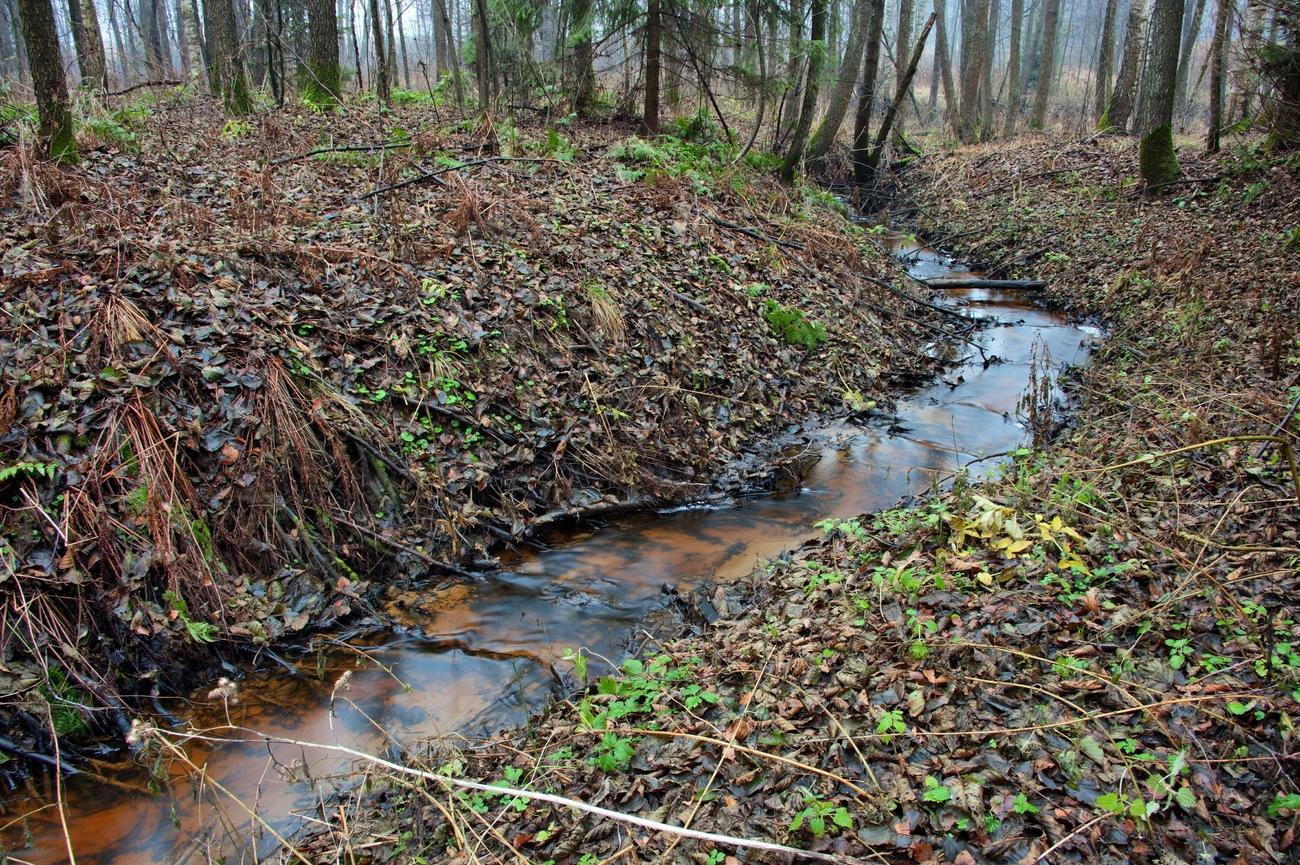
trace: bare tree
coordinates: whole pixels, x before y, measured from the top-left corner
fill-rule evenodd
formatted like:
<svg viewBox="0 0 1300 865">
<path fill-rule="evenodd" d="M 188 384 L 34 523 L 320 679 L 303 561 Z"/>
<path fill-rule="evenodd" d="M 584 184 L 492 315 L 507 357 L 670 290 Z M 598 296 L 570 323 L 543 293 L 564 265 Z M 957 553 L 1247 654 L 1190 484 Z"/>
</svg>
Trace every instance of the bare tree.
<svg viewBox="0 0 1300 865">
<path fill-rule="evenodd" d="M 381 103 L 386 105 L 391 103 L 391 74 L 388 59 L 388 53 L 385 48 L 385 29 L 379 0 L 370 0 L 370 21 L 375 54 L 376 67 L 373 76 L 377 95 Z"/>
<path fill-rule="evenodd" d="M 983 120 L 981 89 L 986 52 L 990 50 L 988 39 L 989 0 L 966 0 L 962 4 L 962 41 L 960 63 L 961 100 L 958 125 L 958 135 L 961 141 L 968 143 L 980 140 Z"/>
<path fill-rule="evenodd" d="M 1024 0 L 1012 0 L 1010 27 L 1010 44 L 1007 74 L 1007 112 L 1002 135 L 1008 138 L 1014 136 L 1020 108 L 1020 93 L 1021 39 L 1023 27 L 1024 7 Z"/>
<path fill-rule="evenodd" d="M 1038 76 L 1035 98 L 1030 123 L 1031 128 L 1040 129 L 1045 127 L 1047 109 L 1055 74 L 1060 0 L 1044 0 L 1042 33 Z"/>
<path fill-rule="evenodd" d="M 940 69 L 946 115 L 953 126 L 956 122 L 957 96 L 953 81 L 950 53 L 948 45 L 945 0 L 933 0 L 933 7 L 936 18 L 936 62 Z"/>
<path fill-rule="evenodd" d="M 1227 66 L 1227 36 L 1235 9 L 1235 0 L 1218 0 L 1215 27 L 1210 58 L 1211 70 L 1210 83 L 1209 122 L 1206 141 L 1206 149 L 1209 154 L 1217 153 L 1220 148 L 1220 136 L 1223 123 L 1223 108 Z"/>
<path fill-rule="evenodd" d="M 855 180 L 860 184 L 865 183 L 871 178 L 870 153 L 870 117 L 876 91 L 881 44 L 883 34 L 884 0 L 870 0 L 869 18 L 870 24 L 865 43 L 857 107 L 855 117 L 852 152 Z M 936 0 L 937 5 L 943 0 Z"/>
<path fill-rule="evenodd" d="M 1200 26 L 1207 0 L 1195 0 L 1192 13 L 1184 22 L 1180 56 L 1177 69 L 1175 99 L 1175 110 L 1180 112 L 1186 101 L 1188 80 L 1190 72 L 1191 58 L 1194 46 L 1200 30 Z"/>
<path fill-rule="evenodd" d="M 1145 9 L 1146 0 L 1132 0 L 1127 21 L 1119 71 L 1108 108 L 1098 124 L 1101 129 L 1125 133 L 1134 107 L 1136 86 L 1146 28 Z"/>
<path fill-rule="evenodd" d="M 905 75 L 905 70 L 911 66 L 911 47 L 913 19 L 915 15 L 914 0 L 899 0 L 896 46 L 896 67 L 899 71 L 900 77 Z M 905 132 L 906 104 L 899 106 L 895 124 L 900 141 Z M 904 93 L 902 97 L 905 101 L 908 95 Z M 851 56 L 857 56 L 855 51 Z"/>
<path fill-rule="evenodd" d="M 102 36 L 93 0 L 67 0 L 67 8 L 77 54 L 78 65 L 81 71 L 83 85 L 100 91 L 108 89 L 107 71 Z"/>
<path fill-rule="evenodd" d="M 827 0 L 812 0 L 811 19 L 811 38 L 808 50 L 807 72 L 801 109 L 790 148 L 781 167 L 780 173 L 783 180 L 788 183 L 793 181 L 795 171 L 801 160 L 816 108 L 822 68 L 826 51 L 823 42 L 825 38 L 827 18 Z"/>
<path fill-rule="evenodd" d="M 69 107 L 68 94 L 59 47 L 55 18 L 50 0 L 18 0 L 24 42 L 36 97 L 39 123 L 38 133 L 41 151 L 49 157 L 65 163 L 75 163 L 78 158 L 72 117 Z"/>
<path fill-rule="evenodd" d="M 847 113 L 859 75 L 859 58 L 871 23 L 869 19 L 873 5 L 870 0 L 856 0 L 850 18 L 849 32 L 844 54 L 824 116 L 813 137 L 808 149 L 807 160 L 811 162 L 824 158 L 830 149 Z"/>
</svg>

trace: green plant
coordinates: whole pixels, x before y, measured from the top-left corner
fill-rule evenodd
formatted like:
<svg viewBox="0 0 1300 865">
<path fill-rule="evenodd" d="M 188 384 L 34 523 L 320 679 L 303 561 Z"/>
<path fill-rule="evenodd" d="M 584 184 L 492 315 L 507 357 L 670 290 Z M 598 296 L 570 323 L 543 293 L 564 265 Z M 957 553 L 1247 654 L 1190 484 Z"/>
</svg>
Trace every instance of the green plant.
<svg viewBox="0 0 1300 865">
<path fill-rule="evenodd" d="M 183 624 L 190 638 L 198 643 L 205 644 L 215 642 L 217 631 L 215 626 L 210 623 L 190 618 L 187 602 L 175 591 L 167 590 L 163 596 L 164 601 L 169 605 L 176 616 Z"/>
<path fill-rule="evenodd" d="M 802 346 L 810 352 L 829 337 L 823 325 L 808 318 L 802 310 L 785 306 L 772 299 L 768 299 L 764 305 L 763 317 L 768 323 L 773 334 L 789 344 Z"/>
<path fill-rule="evenodd" d="M 1023 815 L 1028 814 L 1035 814 L 1039 813 L 1039 808 L 1031 803 L 1022 791 L 1016 795 L 1012 805 L 1012 812 Z"/>
<path fill-rule="evenodd" d="M 884 710 L 878 721 L 875 730 L 876 734 L 880 735 L 884 744 L 889 744 L 892 740 L 893 735 L 900 735 L 906 733 L 906 725 L 903 719 L 903 713 L 901 709 Z"/>
<path fill-rule="evenodd" d="M 928 803 L 935 804 L 944 804 L 949 802 L 952 798 L 952 794 L 951 790 L 932 775 L 927 775 L 924 781 L 924 791 L 922 795 L 922 800 Z"/>
<path fill-rule="evenodd" d="M 0 483 L 5 483 L 18 477 L 26 477 L 40 479 L 54 480 L 57 466 L 54 462 L 22 461 L 0 468 Z"/>
<path fill-rule="evenodd" d="M 804 808 L 795 814 L 789 825 L 789 830 L 794 833 L 806 825 L 809 832 L 816 838 L 822 837 L 829 831 L 837 833 L 842 830 L 852 830 L 854 826 L 853 820 L 847 809 L 819 797 L 809 788 L 799 788 Z"/>
<path fill-rule="evenodd" d="M 635 754 L 637 739 L 632 737 L 623 737 L 611 731 L 605 733 L 593 751 L 591 762 L 604 772 L 609 773 L 621 772 L 626 770 Z"/>
<path fill-rule="evenodd" d="M 804 585 L 804 592 L 806 596 L 810 596 L 819 588 L 826 585 L 837 584 L 842 581 L 843 575 L 836 570 L 814 561 L 802 561 L 800 566 L 808 573 Z"/>
</svg>

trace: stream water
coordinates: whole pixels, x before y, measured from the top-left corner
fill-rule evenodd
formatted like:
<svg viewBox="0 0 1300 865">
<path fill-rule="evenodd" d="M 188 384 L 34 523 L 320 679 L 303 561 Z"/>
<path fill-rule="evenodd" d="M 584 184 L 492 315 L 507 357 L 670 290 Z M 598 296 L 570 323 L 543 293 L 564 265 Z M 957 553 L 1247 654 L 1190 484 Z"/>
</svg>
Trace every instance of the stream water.
<svg viewBox="0 0 1300 865">
<path fill-rule="evenodd" d="M 402 627 L 375 641 L 303 661 L 305 675 L 294 678 L 278 667 L 240 680 L 238 703 L 228 707 L 201 692 L 169 710 L 197 728 L 231 722 L 278 737 L 341 744 L 378 754 L 415 737 L 499 728 L 519 721 L 552 691 L 552 666 L 567 648 L 580 646 L 611 658 L 622 657 L 648 613 L 663 603 L 666 584 L 680 591 L 745 575 L 759 562 L 817 534 L 812 524 L 826 517 L 847 517 L 889 506 L 971 460 L 1015 448 L 1025 434 L 1015 415 L 1039 341 L 1055 364 L 1084 362 L 1096 331 L 1036 306 L 1022 293 L 955 289 L 947 301 L 969 315 L 990 320 L 973 338 L 983 352 L 965 343 L 943 348 L 956 363 L 941 379 L 899 400 L 895 416 L 858 425 L 840 424 L 808 432 L 819 458 L 797 491 L 720 507 L 636 514 L 598 529 L 573 530 L 544 549 L 521 552 L 496 574 L 417 598 L 401 612 Z M 198 862 L 224 854 L 227 862 L 255 861 L 275 840 L 213 785 L 201 792 L 180 768 L 162 792 L 149 792 L 147 769 L 122 758 L 63 781 L 67 829 L 79 863 Z M 346 770 L 349 761 L 337 754 L 285 745 L 228 742 L 215 746 L 195 742 L 188 755 L 207 775 L 284 831 L 323 808 L 302 770 L 318 783 Z M 0 816 L 5 847 L 16 862 L 66 862 L 64 832 L 48 775 L 26 790 L 10 791 Z M 967 275 L 937 252 L 892 238 L 896 251 L 918 278 Z M 351 669 L 350 687 L 331 698 L 333 683 Z"/>
</svg>

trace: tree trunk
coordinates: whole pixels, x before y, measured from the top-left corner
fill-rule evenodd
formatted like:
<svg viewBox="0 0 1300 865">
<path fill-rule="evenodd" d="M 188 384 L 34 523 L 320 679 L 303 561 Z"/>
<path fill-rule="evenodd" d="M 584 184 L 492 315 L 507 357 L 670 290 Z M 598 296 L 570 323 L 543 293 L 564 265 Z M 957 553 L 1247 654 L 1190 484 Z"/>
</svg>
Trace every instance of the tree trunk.
<svg viewBox="0 0 1300 865">
<path fill-rule="evenodd" d="M 988 138 L 993 136 L 994 123 L 993 110 L 993 69 L 995 52 L 998 39 L 997 33 L 1001 12 L 1001 0 L 991 0 L 989 10 L 981 75 L 980 94 L 982 137 Z"/>
<path fill-rule="evenodd" d="M 1227 34 L 1234 11 L 1235 0 L 1218 0 L 1215 27 L 1210 58 L 1211 69 L 1210 82 L 1209 123 L 1206 141 L 1206 151 L 1210 154 L 1218 153 L 1220 147 L 1220 136 L 1223 123 L 1223 105 L 1227 66 L 1227 53 L 1226 48 Z"/>
<path fill-rule="evenodd" d="M 50 0 L 18 0 L 23 36 L 37 104 L 39 123 L 39 145 L 42 152 L 49 157 L 64 163 L 76 163 L 77 150 L 54 14 Z"/>
<path fill-rule="evenodd" d="M 1191 16 L 1184 24 L 1180 56 L 1177 69 L 1175 97 L 1175 111 L 1181 112 L 1186 101 L 1188 80 L 1193 49 L 1200 31 L 1200 27 L 1205 6 L 1207 0 L 1196 0 Z"/>
<path fill-rule="evenodd" d="M 396 18 L 396 25 L 402 68 L 402 78 L 405 89 L 410 90 L 411 88 L 410 66 L 409 62 L 406 37 L 403 22 L 402 7 L 399 2 L 398 11 Z"/>
<path fill-rule="evenodd" d="M 373 75 L 377 96 L 382 104 L 387 105 L 391 104 L 391 82 L 384 36 L 385 28 L 380 4 L 381 0 L 370 0 L 370 27 L 372 34 L 376 65 Z"/>
<path fill-rule="evenodd" d="M 958 104 L 957 104 L 949 49 L 948 45 L 945 0 L 933 0 L 933 7 L 936 18 L 936 54 L 941 73 L 941 77 L 945 107 L 945 115 L 948 119 L 950 126 L 956 126 Z"/>
<path fill-rule="evenodd" d="M 817 97 L 820 85 L 821 72 L 826 52 L 824 43 L 827 19 L 827 0 L 812 0 L 811 19 L 811 39 L 808 48 L 807 72 L 801 109 L 790 148 L 781 167 L 781 178 L 788 183 L 793 182 L 795 171 L 802 160 L 803 152 L 817 106 Z"/>
<path fill-rule="evenodd" d="M 397 84 L 397 41 L 395 37 L 394 18 L 392 8 L 392 0 L 382 0 L 382 7 L 384 27 L 384 38 L 387 49 L 386 66 L 388 75 L 390 95 L 392 87 Z"/>
<path fill-rule="evenodd" d="M 209 75 L 210 81 L 215 83 L 215 95 L 219 96 L 230 113 L 240 115 L 249 113 L 252 107 L 244 64 L 244 58 L 239 45 L 232 0 L 203 0 L 205 31 L 211 68 Z"/>
<path fill-rule="evenodd" d="M 74 8 L 80 10 L 80 26 L 81 38 L 77 43 L 79 54 L 78 62 L 81 69 L 83 82 L 98 90 L 107 90 L 108 82 L 106 60 L 102 33 L 93 0 L 68 0 L 70 17 Z M 74 22 L 74 38 L 78 28 Z"/>
<path fill-rule="evenodd" d="M 870 117 L 875 97 L 885 9 L 884 0 L 869 0 L 868 16 L 869 26 L 866 38 L 858 99 L 855 116 L 852 155 L 856 183 L 863 184 L 872 178 L 869 161 L 870 135 L 869 131 Z M 940 5 L 943 0 L 936 0 L 936 5 Z"/>
<path fill-rule="evenodd" d="M 1264 0 L 1246 0 L 1244 19 L 1240 26 L 1235 68 L 1232 74 L 1233 96 L 1227 119 L 1228 124 L 1249 118 L 1250 105 L 1257 81 L 1254 66 L 1262 36 L 1264 9 Z"/>
<path fill-rule="evenodd" d="M 1014 137 L 1020 108 L 1020 84 L 1021 42 L 1023 26 L 1024 0 L 1011 0 L 1010 43 L 1007 73 L 1008 79 L 1006 116 L 1003 131 L 1004 138 Z"/>
<path fill-rule="evenodd" d="M 454 92 L 459 112 L 463 112 L 465 108 L 464 86 L 455 34 L 445 0 L 434 0 L 437 7 L 437 12 L 442 22 L 447 60 L 453 77 Z"/>
<path fill-rule="evenodd" d="M 447 43 L 446 32 L 447 28 L 437 0 L 431 0 L 430 9 L 433 48 L 435 63 L 435 76 L 439 80 L 450 71 L 449 58 L 445 47 Z"/>
<path fill-rule="evenodd" d="M 162 50 L 161 36 L 158 19 L 158 10 L 159 0 L 140 0 L 139 7 L 141 27 L 141 33 L 145 47 L 145 62 L 148 75 L 155 78 L 161 78 L 166 76 Z"/>
<path fill-rule="evenodd" d="M 795 104 L 801 94 L 801 82 L 799 78 L 800 63 L 802 56 L 800 48 L 803 32 L 802 28 L 806 7 L 801 0 L 790 0 L 790 21 L 787 45 L 786 88 L 778 111 L 776 132 L 778 141 L 784 140 L 797 119 Z"/>
<path fill-rule="evenodd" d="M 116 5 L 111 2 L 107 4 L 110 26 L 113 37 L 120 81 L 124 84 L 128 83 L 130 76 L 130 68 L 129 55 L 123 35 L 116 13 Z"/>
<path fill-rule="evenodd" d="M 1108 109 L 1098 124 L 1102 130 L 1110 129 L 1122 133 L 1126 132 L 1133 112 L 1138 69 L 1140 65 L 1146 26 L 1144 10 L 1146 0 L 1133 0 L 1130 9 L 1126 25 L 1120 68 Z"/>
<path fill-rule="evenodd" d="M 652 134 L 656 134 L 659 128 L 660 83 L 661 63 L 661 15 L 660 0 L 648 0 L 645 51 L 645 78 L 644 123 L 647 131 Z"/>
<path fill-rule="evenodd" d="M 1060 0 L 1045 0 L 1043 16 L 1043 29 L 1038 78 L 1034 105 L 1030 122 L 1030 127 L 1041 130 L 1045 126 L 1048 103 L 1055 74 L 1057 40 L 1060 4 Z"/>
<path fill-rule="evenodd" d="M 962 40 L 960 62 L 960 75 L 961 89 L 958 134 L 960 140 L 965 143 L 980 141 L 982 116 L 980 91 L 985 53 L 988 49 L 987 38 L 989 11 L 989 0 L 964 0 L 961 9 L 961 20 Z"/>
<path fill-rule="evenodd" d="M 1098 55 L 1093 119 L 1096 124 L 1100 125 L 1110 100 L 1111 92 L 1111 81 L 1115 42 L 1114 31 L 1115 19 L 1117 14 L 1118 0 L 1107 0 L 1104 16 Z"/>
<path fill-rule="evenodd" d="M 593 17 L 592 0 L 573 0 L 570 42 L 573 44 L 571 71 L 570 98 L 572 109 L 579 117 L 587 117 L 590 113 L 594 95 L 593 51 L 592 38 Z"/>
<path fill-rule="evenodd" d="M 912 40 L 912 26 L 915 15 L 914 0 L 899 0 L 896 46 L 896 64 L 901 74 L 912 65 L 910 52 Z M 895 123 L 898 139 L 902 138 L 905 132 L 906 104 L 902 104 L 898 109 Z M 905 92 L 901 98 L 907 99 L 909 94 Z M 856 67 L 856 63 L 851 64 Z"/>
<path fill-rule="evenodd" d="M 211 79 L 210 74 L 212 68 L 206 37 L 201 27 L 202 17 L 199 9 L 198 0 L 190 0 L 189 5 L 190 19 L 198 49 L 202 67 L 208 72 L 210 89 L 215 92 L 217 88 Z M 109 5 L 110 10 L 114 7 L 111 1 Z"/>
<path fill-rule="evenodd" d="M 831 147 L 847 112 L 859 74 L 859 58 L 870 26 L 871 0 L 857 0 L 852 9 L 845 51 L 823 120 L 814 134 L 808 149 L 807 160 L 811 162 L 824 158 Z"/>
<path fill-rule="evenodd" d="M 321 106 L 333 105 L 341 97 L 341 74 L 339 56 L 337 13 L 334 0 L 307 0 L 309 37 L 308 52 L 304 66 L 302 89 L 303 96 L 310 103 Z"/>
<path fill-rule="evenodd" d="M 192 34 L 192 23 L 188 19 L 188 12 L 182 0 L 174 0 L 173 7 L 173 13 L 176 23 L 176 40 L 177 54 L 179 58 L 182 78 L 189 79 L 192 73 L 194 65 Z"/>
<path fill-rule="evenodd" d="M 1172 138 L 1172 125 L 1182 19 L 1184 10 L 1183 0 L 1155 0 L 1151 30 L 1151 50 L 1147 75 L 1143 83 L 1145 112 L 1142 121 L 1139 155 L 1140 174 L 1147 187 L 1167 183 L 1179 177 L 1179 169 Z"/>
<path fill-rule="evenodd" d="M 473 0 L 474 6 L 473 20 L 477 49 L 479 104 L 480 112 L 485 113 L 490 110 L 496 94 L 496 72 L 490 30 L 490 20 L 486 0 Z"/>
</svg>

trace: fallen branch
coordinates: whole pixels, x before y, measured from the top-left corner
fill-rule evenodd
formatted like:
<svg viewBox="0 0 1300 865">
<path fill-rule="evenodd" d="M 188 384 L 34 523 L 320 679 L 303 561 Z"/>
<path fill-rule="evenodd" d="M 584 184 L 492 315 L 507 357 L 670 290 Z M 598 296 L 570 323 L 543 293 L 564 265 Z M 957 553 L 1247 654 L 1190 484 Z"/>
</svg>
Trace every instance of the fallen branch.
<svg viewBox="0 0 1300 865">
<path fill-rule="evenodd" d="M 452 787 L 549 803 L 651 830 L 727 846 L 781 853 L 794 857 L 833 863 L 843 863 L 857 861 L 850 858 L 791 847 L 772 842 L 740 838 L 681 827 L 601 807 L 553 794 L 456 778 L 410 767 L 349 747 L 267 735 L 251 729 L 233 726 L 226 728 L 251 735 L 257 741 L 269 744 L 284 744 L 302 748 L 312 748 L 343 754 L 402 775 L 414 777 Z M 218 743 L 225 743 L 231 740 L 200 734 L 177 734 L 154 729 L 159 736 Z"/>
<path fill-rule="evenodd" d="M 125 95 L 141 88 L 159 86 L 178 86 L 186 83 L 180 80 L 158 80 L 156 81 L 144 81 L 131 86 L 119 91 L 111 92 L 107 93 L 106 96 L 113 97 Z"/>
<path fill-rule="evenodd" d="M 0 737 L 0 750 L 33 762 L 39 763 L 57 769 L 64 774 L 71 775 L 79 774 L 78 770 L 60 759 L 22 748 L 8 738 Z"/>
<path fill-rule="evenodd" d="M 755 239 L 780 246 L 802 251 L 805 246 L 800 243 L 771 237 L 756 230 L 709 215 L 708 219 L 715 224 L 723 228 L 740 233 Z"/>
<path fill-rule="evenodd" d="M 1014 280 L 979 278 L 933 278 L 924 281 L 930 288 L 944 289 L 990 288 L 1032 290 L 1040 290 L 1046 287 L 1046 283 L 1038 280 Z"/>
<path fill-rule="evenodd" d="M 420 183 L 432 180 L 436 182 L 439 176 L 451 172 L 475 166 L 498 162 L 553 162 L 558 161 L 544 157 L 518 157 L 492 156 L 468 161 L 421 174 L 398 183 L 376 188 L 354 199 L 358 201 Z"/>
<path fill-rule="evenodd" d="M 968 320 L 968 316 L 958 311 L 946 308 L 914 296 L 902 290 L 883 280 L 867 275 L 862 275 L 864 279 L 880 287 L 901 298 L 917 305 L 925 307 L 952 317 Z"/>
</svg>

